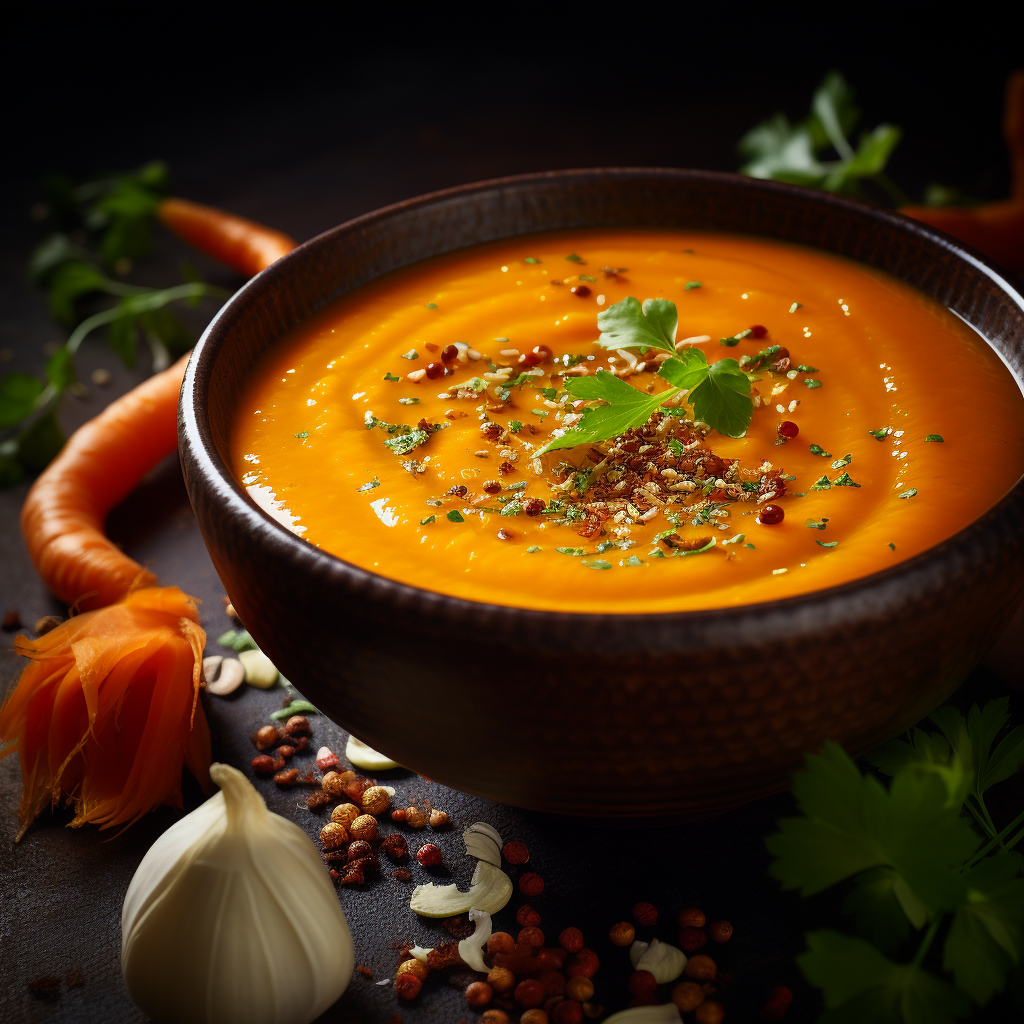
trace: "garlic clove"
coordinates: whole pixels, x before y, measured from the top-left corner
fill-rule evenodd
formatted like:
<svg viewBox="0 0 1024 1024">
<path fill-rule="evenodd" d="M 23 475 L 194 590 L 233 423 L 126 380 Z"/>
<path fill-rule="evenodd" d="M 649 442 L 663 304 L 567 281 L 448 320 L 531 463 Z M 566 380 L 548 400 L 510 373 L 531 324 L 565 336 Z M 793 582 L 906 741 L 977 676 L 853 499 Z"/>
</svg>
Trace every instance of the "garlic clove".
<svg viewBox="0 0 1024 1024">
<path fill-rule="evenodd" d="M 474 933 L 459 942 L 458 949 L 459 954 L 463 961 L 473 969 L 486 974 L 489 969 L 483 959 L 483 951 L 492 930 L 492 923 L 490 914 L 473 907 L 469 911 L 468 917 L 476 926 Z"/>
<path fill-rule="evenodd" d="M 646 970 L 653 974 L 658 984 L 663 984 L 673 981 L 683 974 L 688 958 L 679 948 L 661 942 L 655 937 L 649 944 L 638 940 L 631 945 L 629 956 L 634 970 Z"/>
<path fill-rule="evenodd" d="M 335 892 L 314 844 L 298 826 L 271 811 L 243 774 L 228 766 L 213 764 L 209 773 L 222 790 L 165 832 L 147 852 L 129 886 L 122 912 L 122 971 L 130 997 L 160 1024 L 308 1024 L 335 1002 L 348 985 L 354 965 L 354 947 Z"/>
<path fill-rule="evenodd" d="M 432 951 L 433 947 L 426 948 L 418 945 L 409 950 L 409 954 L 426 965 L 428 954 Z"/>
<path fill-rule="evenodd" d="M 206 688 L 209 693 L 219 696 L 226 696 L 234 692 L 243 683 L 245 676 L 245 670 L 241 662 L 234 658 L 227 658 L 220 656 L 211 656 L 203 660 L 204 675 L 206 680 Z"/>
<path fill-rule="evenodd" d="M 502 846 L 501 837 L 494 828 L 482 822 L 477 822 L 470 826 L 463 834 L 467 855 L 477 858 L 499 868 L 501 867 L 501 850 Z"/>
<path fill-rule="evenodd" d="M 442 886 L 431 883 L 418 885 L 413 891 L 410 902 L 410 908 L 421 916 L 438 918 L 454 916 L 474 908 L 489 914 L 497 913 L 508 903 L 513 891 L 511 879 L 504 872 L 483 860 L 478 860 L 468 892 L 461 892 L 455 883 Z"/>
<path fill-rule="evenodd" d="M 380 771 L 402 767 L 399 763 L 387 757 L 355 737 L 350 735 L 346 745 L 346 758 L 355 766 L 369 770 Z"/>
<path fill-rule="evenodd" d="M 653 1006 L 640 1006 L 628 1008 L 605 1019 L 604 1024 L 682 1024 L 682 1019 L 678 1008 L 674 1003 L 670 1002 L 665 1004 Z"/>
<path fill-rule="evenodd" d="M 269 689 L 278 681 L 279 673 L 277 669 L 266 655 L 261 651 L 257 649 L 239 652 L 238 659 L 242 664 L 244 671 L 245 681 L 251 685 L 263 689 Z"/>
</svg>

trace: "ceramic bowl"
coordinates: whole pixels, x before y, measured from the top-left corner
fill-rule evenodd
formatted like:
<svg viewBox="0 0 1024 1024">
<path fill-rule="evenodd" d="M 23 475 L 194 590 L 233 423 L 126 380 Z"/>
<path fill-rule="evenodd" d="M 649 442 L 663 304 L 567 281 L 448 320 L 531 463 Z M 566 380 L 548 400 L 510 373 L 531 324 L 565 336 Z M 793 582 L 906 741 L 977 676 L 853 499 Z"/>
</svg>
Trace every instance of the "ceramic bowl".
<svg viewBox="0 0 1024 1024">
<path fill-rule="evenodd" d="M 231 600 L 257 642 L 299 690 L 335 721 L 403 764 L 444 784 L 506 803 L 555 813 L 609 817 L 706 816 L 781 789 L 807 753 L 831 737 L 857 756 L 891 737 L 942 702 L 984 655 L 1024 595 L 1024 480 L 980 518 L 943 543 L 892 568 L 844 585 L 782 600 L 710 611 L 657 614 L 556 614 L 462 600 L 390 580 L 312 547 L 255 506 L 230 470 L 228 435 L 242 384 L 259 357 L 287 331 L 329 301 L 392 270 L 467 246 L 537 231 L 618 227 L 693 229 L 744 233 L 816 247 L 891 273 L 954 310 L 987 338 L 1020 380 L 1024 377 L 1024 300 L 992 265 L 946 236 L 897 214 L 811 190 L 731 175 L 687 170 L 616 169 L 561 172 L 483 182 L 409 200 L 348 222 L 305 243 L 243 287 L 221 310 L 196 347 L 183 384 L 178 436 L 187 488 L 208 549 Z"/>
</svg>

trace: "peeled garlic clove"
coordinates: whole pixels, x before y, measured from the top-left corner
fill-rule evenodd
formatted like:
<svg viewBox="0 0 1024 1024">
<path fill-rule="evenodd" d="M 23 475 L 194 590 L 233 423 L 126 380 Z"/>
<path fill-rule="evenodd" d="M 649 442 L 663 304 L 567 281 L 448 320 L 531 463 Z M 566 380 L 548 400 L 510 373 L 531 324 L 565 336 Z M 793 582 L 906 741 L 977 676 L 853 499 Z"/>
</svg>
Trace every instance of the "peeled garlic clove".
<svg viewBox="0 0 1024 1024">
<path fill-rule="evenodd" d="M 635 940 L 630 949 L 630 960 L 635 970 L 646 970 L 653 974 L 659 985 L 673 981 L 682 974 L 688 959 L 681 950 L 654 938 L 650 944 Z"/>
<path fill-rule="evenodd" d="M 353 765 L 368 770 L 379 771 L 402 767 L 399 763 L 387 757 L 355 737 L 350 735 L 346 747 L 346 757 Z"/>
<path fill-rule="evenodd" d="M 469 910 L 469 918 L 476 926 L 474 933 L 459 942 L 458 949 L 459 954 L 463 961 L 473 969 L 486 974 L 489 969 L 485 963 L 482 956 L 485 945 L 491 934 L 492 928 L 491 915 L 474 907 Z"/>
<path fill-rule="evenodd" d="M 238 659 L 243 665 L 245 682 L 262 689 L 267 689 L 271 687 L 277 682 L 279 674 L 277 669 L 266 655 L 259 649 L 239 652 Z"/>
<path fill-rule="evenodd" d="M 219 656 L 211 656 L 203 660 L 203 666 L 207 692 L 219 696 L 227 696 L 236 690 L 244 681 L 245 670 L 242 664 L 238 659 Z"/>
<path fill-rule="evenodd" d="M 477 858 L 499 868 L 501 867 L 501 838 L 497 831 L 485 823 L 477 822 L 470 826 L 463 834 L 467 855 Z"/>
<path fill-rule="evenodd" d="M 209 774 L 222 790 L 166 831 L 147 852 L 129 886 L 122 912 L 122 970 L 130 998 L 159 1024 L 309 1024 L 335 1002 L 348 985 L 354 965 L 354 947 L 333 886 L 313 842 L 298 826 L 267 809 L 266 804 L 242 773 L 226 765 L 213 764 Z"/>
<path fill-rule="evenodd" d="M 422 916 L 439 918 L 454 916 L 475 908 L 489 914 L 497 913 L 508 903 L 513 891 L 512 883 L 507 874 L 483 860 L 477 862 L 468 892 L 461 892 L 455 884 L 441 886 L 431 883 L 419 885 L 413 890 L 409 908 Z"/>
<path fill-rule="evenodd" d="M 682 1019 L 678 1008 L 674 1003 L 670 1002 L 662 1005 L 632 1007 L 615 1014 L 605 1019 L 604 1024 L 682 1024 Z"/>
<path fill-rule="evenodd" d="M 410 955 L 425 964 L 427 963 L 428 954 L 432 951 L 433 947 L 426 948 L 418 945 L 409 950 Z"/>
</svg>

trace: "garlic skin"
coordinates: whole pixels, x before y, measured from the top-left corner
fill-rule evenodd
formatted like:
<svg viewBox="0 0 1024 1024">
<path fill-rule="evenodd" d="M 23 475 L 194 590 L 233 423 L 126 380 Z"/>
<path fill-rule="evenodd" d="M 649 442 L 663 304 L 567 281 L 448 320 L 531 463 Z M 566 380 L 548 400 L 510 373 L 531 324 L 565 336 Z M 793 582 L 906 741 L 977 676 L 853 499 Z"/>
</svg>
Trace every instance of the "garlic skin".
<svg viewBox="0 0 1024 1024">
<path fill-rule="evenodd" d="M 222 790 L 165 832 L 146 853 L 128 889 L 122 911 L 122 973 L 131 999 L 160 1024 L 309 1024 L 340 997 L 350 981 L 354 965 L 354 946 L 333 886 L 314 844 L 298 826 L 267 809 L 265 802 L 239 770 L 215 763 L 209 773 Z"/>
</svg>

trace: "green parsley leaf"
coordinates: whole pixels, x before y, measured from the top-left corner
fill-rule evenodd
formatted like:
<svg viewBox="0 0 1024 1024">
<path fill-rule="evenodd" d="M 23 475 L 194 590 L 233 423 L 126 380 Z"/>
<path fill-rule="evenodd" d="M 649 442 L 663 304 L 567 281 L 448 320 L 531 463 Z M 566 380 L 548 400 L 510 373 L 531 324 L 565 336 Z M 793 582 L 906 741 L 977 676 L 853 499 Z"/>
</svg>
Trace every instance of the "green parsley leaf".
<svg viewBox="0 0 1024 1024">
<path fill-rule="evenodd" d="M 816 543 L 824 548 L 833 548 L 838 545 L 838 541 L 834 541 L 826 542 L 818 540 Z"/>
<path fill-rule="evenodd" d="M 383 379 L 387 381 L 394 382 L 398 382 L 402 379 L 399 376 L 391 374 L 391 373 L 387 371 Z"/>
<path fill-rule="evenodd" d="M 548 410 L 534 408 L 530 412 L 543 420 L 549 414 Z M 540 454 L 543 452 L 539 451 L 535 454 Z M 551 450 L 546 448 L 542 450 Z"/>
<path fill-rule="evenodd" d="M 595 282 L 598 280 L 595 276 L 583 274 L 579 274 L 579 280 L 587 282 Z"/>
<path fill-rule="evenodd" d="M 734 336 L 720 338 L 720 345 L 728 347 L 734 347 L 739 344 L 739 337 Z"/>
<path fill-rule="evenodd" d="M 822 386 L 822 381 L 813 378 L 807 377 L 802 380 L 805 386 L 810 389 L 814 389 L 818 388 Z"/>
<path fill-rule="evenodd" d="M 44 386 L 42 381 L 35 377 L 21 373 L 12 373 L 0 378 L 0 429 L 15 426 L 32 412 Z"/>
<path fill-rule="evenodd" d="M 667 441 L 668 448 L 674 455 L 679 456 L 683 455 L 685 452 L 685 447 L 677 438 L 670 437 Z"/>
<path fill-rule="evenodd" d="M 526 553 L 535 553 L 541 551 L 541 547 L 536 545 L 532 545 L 526 549 Z"/>
<path fill-rule="evenodd" d="M 430 515 L 420 520 L 420 525 L 427 525 L 435 522 L 436 516 L 434 515 Z"/>
<path fill-rule="evenodd" d="M 426 304 L 425 308 L 427 308 L 433 310 L 438 308 L 437 304 L 432 302 Z"/>
<path fill-rule="evenodd" d="M 835 461 L 831 465 L 831 469 L 835 470 L 843 468 L 851 463 L 853 458 L 852 454 L 848 454 L 843 457 Z"/>
<path fill-rule="evenodd" d="M 879 441 L 882 441 L 889 433 L 891 428 L 887 427 L 885 428 L 881 428 L 877 430 L 869 430 L 868 433 Z"/>
<path fill-rule="evenodd" d="M 831 457 L 831 453 L 824 450 L 823 448 L 816 444 L 810 444 L 810 452 L 815 455 L 823 457 Z"/>
<path fill-rule="evenodd" d="M 293 436 L 298 439 L 305 439 L 309 437 L 309 431 L 303 431 L 298 433 Z"/>
<path fill-rule="evenodd" d="M 811 490 L 827 490 L 831 488 L 831 484 L 826 475 L 824 475 L 811 485 Z"/>
<path fill-rule="evenodd" d="M 845 472 L 832 481 L 832 486 L 837 487 L 843 486 L 859 488 L 861 485 L 857 483 L 850 477 L 848 473 Z"/>
<path fill-rule="evenodd" d="M 707 379 L 692 389 L 688 397 L 696 418 L 703 421 L 723 435 L 731 437 L 741 437 L 745 435 L 751 421 L 753 409 L 749 379 L 734 359 L 722 359 L 710 366 Z"/>
<path fill-rule="evenodd" d="M 380 481 L 375 475 L 371 480 L 363 484 L 357 488 L 357 492 L 367 492 L 380 486 Z"/>
<path fill-rule="evenodd" d="M 703 283 L 699 281 L 690 281 L 685 284 L 684 288 L 688 291 L 701 288 Z"/>
<path fill-rule="evenodd" d="M 925 437 L 925 442 L 929 442 L 944 443 L 944 439 L 941 435 L 937 434 L 930 434 Z"/>
<path fill-rule="evenodd" d="M 446 519 L 451 522 L 456 523 L 460 523 L 465 521 L 463 515 L 457 510 L 453 509 L 446 513 Z"/>
<path fill-rule="evenodd" d="M 587 262 L 578 255 L 573 253 L 565 257 L 566 261 L 568 261 L 577 264 L 584 264 Z"/>
<path fill-rule="evenodd" d="M 415 428 L 406 433 L 385 439 L 383 443 L 388 448 L 396 455 L 405 455 L 429 440 L 429 433 L 423 429 Z"/>
<path fill-rule="evenodd" d="M 571 556 L 581 556 L 586 553 L 584 548 L 564 547 L 556 547 L 556 552 Z"/>
<path fill-rule="evenodd" d="M 902 492 L 898 496 L 898 498 L 903 499 L 907 499 L 911 498 L 917 494 L 918 492 L 916 488 L 911 488 L 907 490 Z"/>
<path fill-rule="evenodd" d="M 521 432 L 523 428 L 523 423 L 517 420 L 511 420 L 508 425 L 508 429 L 513 433 L 517 433 Z"/>
<path fill-rule="evenodd" d="M 891 549 L 892 551 L 896 551 L 896 547 L 893 542 L 889 542 L 888 545 Z"/>
<path fill-rule="evenodd" d="M 795 369 L 800 372 L 811 373 L 818 372 L 817 368 L 803 364 L 799 364 Z"/>
<path fill-rule="evenodd" d="M 419 358 L 419 354 L 415 349 L 411 349 L 406 353 L 402 354 L 402 358 L 406 359 L 411 361 Z"/>
<path fill-rule="evenodd" d="M 602 570 L 611 569 L 612 567 L 611 563 L 603 560 L 584 560 L 582 564 L 589 568 L 593 569 Z"/>
<path fill-rule="evenodd" d="M 677 311 L 674 302 L 662 299 L 647 299 L 642 304 L 632 295 L 598 313 L 598 326 L 601 332 L 598 343 L 606 349 L 615 349 L 636 347 L 660 349 L 675 354 L 675 339 L 678 323 Z"/>
<path fill-rule="evenodd" d="M 399 403 L 406 405 L 419 404 L 420 399 L 416 397 L 399 397 Z"/>
<path fill-rule="evenodd" d="M 820 530 L 826 530 L 826 525 L 829 520 L 827 517 L 820 520 L 815 520 L 812 518 L 807 518 L 805 525 L 809 528 Z"/>
<path fill-rule="evenodd" d="M 686 390 L 692 389 L 708 378 L 710 370 L 705 354 L 698 348 L 687 348 L 676 356 L 664 361 L 657 375 L 667 380 L 676 387 Z"/>
<path fill-rule="evenodd" d="M 533 265 L 534 264 L 540 264 L 542 261 L 536 258 L 531 257 L 527 257 L 523 259 L 524 263 Z"/>
</svg>

